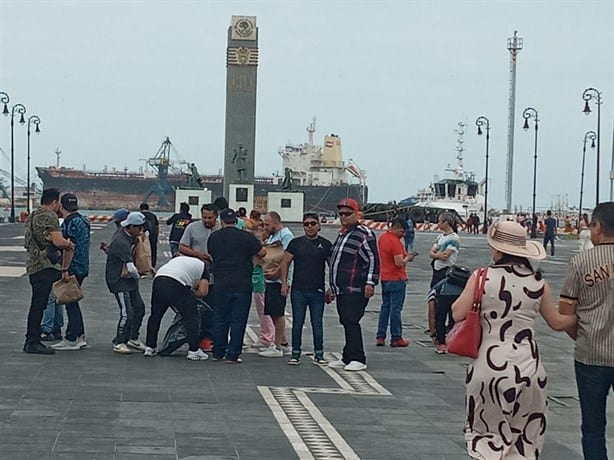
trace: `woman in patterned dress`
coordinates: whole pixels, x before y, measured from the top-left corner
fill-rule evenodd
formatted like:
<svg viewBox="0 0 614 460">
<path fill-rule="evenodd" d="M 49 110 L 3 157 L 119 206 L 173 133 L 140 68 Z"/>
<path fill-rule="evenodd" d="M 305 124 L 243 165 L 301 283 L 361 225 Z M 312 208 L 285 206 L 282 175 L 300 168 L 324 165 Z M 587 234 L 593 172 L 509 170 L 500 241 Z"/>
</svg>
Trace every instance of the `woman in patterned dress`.
<svg viewBox="0 0 614 460">
<path fill-rule="evenodd" d="M 494 262 L 488 269 L 483 295 L 481 313 L 482 338 L 478 357 L 468 365 L 466 380 L 466 412 L 465 435 L 469 457 L 483 460 L 506 459 L 538 459 L 542 450 L 546 426 L 546 376 L 532 329 L 538 311 L 553 330 L 564 330 L 575 325 L 576 317 L 560 315 L 554 305 L 549 285 L 531 265 L 529 259 L 543 259 L 546 255 L 543 246 L 536 242 L 526 240 L 526 233 L 520 224 L 509 221 L 492 224 L 488 233 L 488 242 Z M 464 291 L 452 306 L 454 321 L 462 320 L 471 309 L 476 285 L 476 273 L 469 280 Z"/>
</svg>

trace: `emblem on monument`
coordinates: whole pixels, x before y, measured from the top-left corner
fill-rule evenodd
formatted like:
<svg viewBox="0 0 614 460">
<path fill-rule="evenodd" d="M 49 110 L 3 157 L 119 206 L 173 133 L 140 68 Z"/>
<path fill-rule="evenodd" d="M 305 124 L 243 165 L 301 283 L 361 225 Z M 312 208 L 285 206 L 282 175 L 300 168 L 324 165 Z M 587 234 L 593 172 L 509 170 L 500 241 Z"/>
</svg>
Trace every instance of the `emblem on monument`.
<svg viewBox="0 0 614 460">
<path fill-rule="evenodd" d="M 253 16 L 232 16 L 232 39 L 237 40 L 256 40 L 256 18 Z"/>
</svg>

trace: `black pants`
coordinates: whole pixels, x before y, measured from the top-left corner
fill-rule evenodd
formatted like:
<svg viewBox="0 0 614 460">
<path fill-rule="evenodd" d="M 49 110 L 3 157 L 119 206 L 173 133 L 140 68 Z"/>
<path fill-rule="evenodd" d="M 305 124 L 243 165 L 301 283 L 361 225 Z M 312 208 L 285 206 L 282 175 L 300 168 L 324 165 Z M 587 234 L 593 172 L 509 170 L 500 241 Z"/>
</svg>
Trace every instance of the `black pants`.
<svg viewBox="0 0 614 460">
<path fill-rule="evenodd" d="M 152 267 L 156 268 L 155 267 L 157 262 L 157 238 L 154 236 L 150 235 L 149 239 L 151 251 L 151 259 Z"/>
<path fill-rule="evenodd" d="M 31 302 L 28 314 L 27 320 L 26 343 L 36 343 L 40 342 L 41 330 L 40 326 L 44 310 L 47 306 L 48 300 L 52 287 L 53 283 L 61 278 L 61 272 L 53 268 L 47 268 L 28 276 L 32 291 Z"/>
<path fill-rule="evenodd" d="M 196 300 L 194 295 L 189 287 L 183 285 L 174 279 L 166 276 L 159 276 L 154 279 L 151 300 L 151 314 L 148 320 L 147 329 L 146 345 L 152 348 L 156 348 L 157 344 L 157 338 L 163 316 L 169 307 L 174 307 L 181 315 L 184 326 L 186 330 L 190 351 L 196 351 L 199 347 L 199 340 L 196 304 Z"/>
<path fill-rule="evenodd" d="M 430 285 L 431 288 L 440 281 L 446 277 L 446 274 L 449 267 L 445 267 L 436 271 L 433 267 L 432 276 L 432 277 Z"/>
<path fill-rule="evenodd" d="M 441 344 L 445 344 L 445 338 L 448 330 L 452 327 L 454 323 L 451 312 L 451 306 L 458 297 L 458 296 L 441 295 L 436 298 L 435 321 L 435 328 L 437 341 Z"/>
<path fill-rule="evenodd" d="M 364 352 L 364 348 L 360 321 L 364 314 L 368 302 L 363 293 L 351 293 L 347 294 L 342 294 L 337 296 L 337 309 L 340 323 L 343 325 L 345 333 L 345 343 L 342 360 L 347 364 L 353 361 L 358 361 L 366 364 L 366 357 Z"/>
<path fill-rule="evenodd" d="M 126 343 L 130 340 L 138 340 L 140 329 L 145 312 L 145 306 L 138 288 L 132 291 L 114 293 L 119 308 L 120 316 L 118 323 L 116 336 L 113 340 L 114 344 Z"/>
</svg>

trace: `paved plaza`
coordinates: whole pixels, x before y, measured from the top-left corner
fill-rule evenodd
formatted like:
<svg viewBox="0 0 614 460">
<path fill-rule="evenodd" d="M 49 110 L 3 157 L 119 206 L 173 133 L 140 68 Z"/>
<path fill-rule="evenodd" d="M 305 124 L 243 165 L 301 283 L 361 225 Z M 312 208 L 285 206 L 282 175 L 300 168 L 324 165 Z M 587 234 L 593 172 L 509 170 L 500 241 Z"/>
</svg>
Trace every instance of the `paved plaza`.
<svg viewBox="0 0 614 460">
<path fill-rule="evenodd" d="M 91 273 L 84 285 L 83 309 L 89 349 L 59 352 L 52 356 L 28 355 L 22 351 L 31 288 L 24 273 L 23 224 L 0 224 L 0 459 L 141 460 L 223 460 L 306 459 L 449 460 L 466 458 L 463 434 L 465 358 L 437 354 L 424 332 L 426 321 L 425 295 L 431 274 L 427 252 L 436 234 L 418 233 L 415 243 L 420 255 L 407 267 L 410 279 L 403 317 L 405 335 L 411 342 L 410 348 L 375 347 L 375 333 L 380 303 L 379 289 L 369 305 L 363 322 L 368 370 L 356 373 L 316 366 L 304 357 L 299 366 L 287 366 L 287 358 L 259 358 L 254 347 L 246 347 L 241 366 L 219 362 L 189 362 L 183 349 L 168 357 L 145 358 L 140 354 L 114 355 L 111 344 L 118 315 L 116 303 L 104 284 L 105 255 L 98 249 L 101 241 L 110 241 L 113 225 L 92 225 Z M 540 318 L 536 327 L 542 358 L 549 377 L 549 421 L 543 458 L 547 460 L 572 460 L 581 458 L 578 404 L 573 372 L 573 344 L 565 334 L 551 331 Z M 540 263 L 557 296 L 570 257 L 577 251 L 577 240 L 557 241 L 557 255 Z M 459 262 L 472 268 L 490 262 L 485 236 L 462 234 Z M 328 353 L 340 353 L 344 341 L 334 304 L 325 309 L 325 348 Z M 257 339 L 257 316 L 253 308 L 246 343 Z M 141 281 L 141 292 L 149 310 L 152 280 Z M 159 244 L 159 265 L 169 258 L 168 244 Z M 311 331 L 307 325 L 303 333 L 305 350 L 311 346 Z M 321 235 L 333 240 L 337 228 L 327 226 Z M 168 311 L 160 336 L 173 317 Z M 298 227 L 291 227 L 296 236 L 303 233 Z"/>
</svg>

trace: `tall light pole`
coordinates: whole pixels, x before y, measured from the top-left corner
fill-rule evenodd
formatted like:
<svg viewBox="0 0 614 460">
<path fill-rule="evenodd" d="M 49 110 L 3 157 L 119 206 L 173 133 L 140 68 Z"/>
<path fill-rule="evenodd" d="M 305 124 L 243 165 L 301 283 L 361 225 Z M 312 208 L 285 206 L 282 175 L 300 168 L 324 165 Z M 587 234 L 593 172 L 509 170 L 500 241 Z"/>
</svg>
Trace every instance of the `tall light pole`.
<svg viewBox="0 0 614 460">
<path fill-rule="evenodd" d="M 582 216 L 583 190 L 584 181 L 585 159 L 586 149 L 587 143 L 590 138 L 591 142 L 591 148 L 595 149 L 595 145 L 596 133 L 593 131 L 589 131 L 585 133 L 583 143 L 582 165 L 581 172 L 580 197 L 579 204 L 579 213 L 578 222 L 577 226 L 579 231 L 580 224 L 580 220 Z"/>
<path fill-rule="evenodd" d="M 28 215 L 31 211 L 30 204 L 30 190 L 31 186 L 30 181 L 30 139 L 31 133 L 30 129 L 32 123 L 35 125 L 35 132 L 40 133 L 39 125 L 41 121 L 37 115 L 33 115 L 28 118 L 27 129 L 27 190 L 26 194 L 27 198 L 27 209 Z"/>
<path fill-rule="evenodd" d="M 524 110 L 522 114 L 524 121 L 523 128 L 526 132 L 529 128 L 528 120 L 533 117 L 534 121 L 534 157 L 533 180 L 532 210 L 531 229 L 531 238 L 536 238 L 536 229 L 537 225 L 536 218 L 536 184 L 537 156 L 538 134 L 538 126 L 539 120 L 538 115 L 538 111 L 531 107 L 529 107 Z"/>
<path fill-rule="evenodd" d="M 594 88 L 588 88 L 583 92 L 582 97 L 585 102 L 583 111 L 587 116 L 591 113 L 591 109 L 589 103 L 590 100 L 594 99 L 597 105 L 597 125 L 596 134 L 597 138 L 596 165 L 596 205 L 599 204 L 600 175 L 600 110 L 602 102 L 602 97 L 601 92 Z"/>
<path fill-rule="evenodd" d="M 515 112 L 516 94 L 516 67 L 518 55 L 523 47 L 523 39 L 518 36 L 515 30 L 513 37 L 507 39 L 507 48 L 510 53 L 510 83 L 508 107 L 508 145 L 506 167 L 506 183 L 505 192 L 506 208 L 507 212 L 511 212 L 512 208 L 512 193 L 513 171 L 514 143 Z"/>
<path fill-rule="evenodd" d="M 9 222 L 14 223 L 15 221 L 15 195 L 14 190 L 15 186 L 14 175 L 14 118 L 16 113 L 21 114 L 19 122 L 22 126 L 25 122 L 24 114 L 26 113 L 26 109 L 24 105 L 20 104 L 15 104 L 11 110 L 11 209 L 10 211 Z"/>
<path fill-rule="evenodd" d="M 489 153 L 489 137 L 490 127 L 488 118 L 481 116 L 476 119 L 477 132 L 478 136 L 483 134 L 481 127 L 484 126 L 486 131 L 486 143 L 485 166 L 485 178 L 484 201 L 484 210 L 483 233 L 487 233 L 488 229 L 488 187 Z"/>
</svg>

